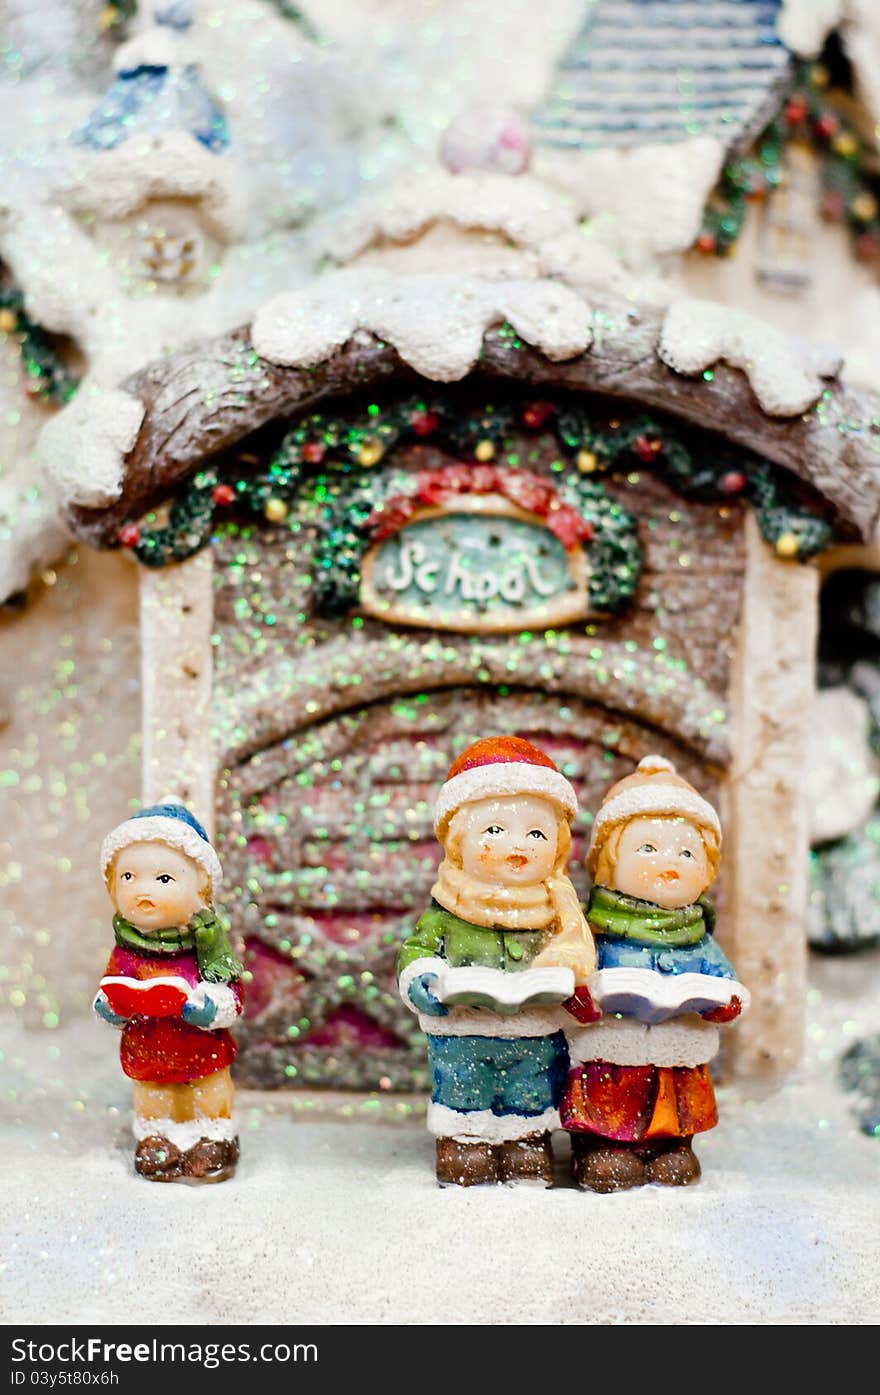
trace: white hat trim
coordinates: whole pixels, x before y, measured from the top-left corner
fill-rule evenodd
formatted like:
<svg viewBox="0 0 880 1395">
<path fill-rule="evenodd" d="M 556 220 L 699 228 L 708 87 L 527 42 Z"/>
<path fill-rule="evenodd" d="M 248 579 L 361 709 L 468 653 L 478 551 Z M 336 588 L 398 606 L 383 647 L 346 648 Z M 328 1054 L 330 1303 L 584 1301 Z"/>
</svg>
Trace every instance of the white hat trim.
<svg viewBox="0 0 880 1395">
<path fill-rule="evenodd" d="M 493 762 L 463 771 L 447 781 L 442 787 L 435 807 L 434 828 L 436 833 L 444 821 L 463 805 L 486 798 L 530 793 L 545 797 L 561 807 L 570 819 L 574 817 L 577 807 L 577 797 L 570 782 L 557 770 L 523 761 L 509 762 Z"/>
<path fill-rule="evenodd" d="M 135 843 L 160 842 L 177 849 L 190 858 L 209 875 L 213 896 L 218 896 L 222 885 L 222 869 L 214 848 L 183 820 L 160 815 L 129 819 L 119 825 L 106 836 L 101 847 L 100 862 L 102 875 L 106 875 L 107 868 L 122 849 Z"/>
<path fill-rule="evenodd" d="M 602 805 L 595 816 L 591 841 L 591 849 L 600 831 L 609 825 L 640 816 L 661 815 L 692 817 L 713 829 L 720 839 L 721 833 L 720 819 L 714 808 L 694 790 L 667 784 L 640 785 L 628 787 Z"/>
</svg>

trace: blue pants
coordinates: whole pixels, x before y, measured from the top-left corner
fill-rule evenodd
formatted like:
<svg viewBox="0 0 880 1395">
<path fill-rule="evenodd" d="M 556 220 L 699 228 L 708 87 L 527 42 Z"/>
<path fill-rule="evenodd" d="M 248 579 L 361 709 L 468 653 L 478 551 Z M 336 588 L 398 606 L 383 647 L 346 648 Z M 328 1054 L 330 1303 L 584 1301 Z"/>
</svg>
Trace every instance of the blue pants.
<svg viewBox="0 0 880 1395">
<path fill-rule="evenodd" d="M 559 1106 L 569 1065 L 569 1055 L 562 1031 L 547 1036 L 511 1038 L 467 1036 L 428 1036 L 429 1060 L 432 1076 L 432 1102 L 457 1111 L 489 1110 L 496 1115 L 534 1116 Z"/>
</svg>

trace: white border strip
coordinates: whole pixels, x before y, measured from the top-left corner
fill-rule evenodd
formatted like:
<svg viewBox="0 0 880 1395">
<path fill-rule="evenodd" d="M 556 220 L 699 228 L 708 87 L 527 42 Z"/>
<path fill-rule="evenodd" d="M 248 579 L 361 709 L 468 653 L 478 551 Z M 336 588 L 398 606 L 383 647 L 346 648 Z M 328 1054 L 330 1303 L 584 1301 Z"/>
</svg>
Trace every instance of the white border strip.
<svg viewBox="0 0 880 1395">
<path fill-rule="evenodd" d="M 484 798 L 501 797 L 527 793 L 542 795 L 552 800 L 572 819 L 577 810 L 577 797 L 571 784 L 558 770 L 522 761 L 490 763 L 462 771 L 444 784 L 440 791 L 435 809 L 434 828 L 436 833 L 444 821 L 461 806 Z"/>
<path fill-rule="evenodd" d="M 450 1137 L 462 1142 L 472 1142 L 476 1141 L 494 1144 L 517 1140 L 534 1134 L 557 1130 L 561 1127 L 558 1109 L 550 1108 L 538 1115 L 526 1116 L 513 1114 L 497 1115 L 488 1110 L 458 1111 L 432 1101 L 428 1104 L 427 1125 L 430 1133 L 437 1137 Z"/>
</svg>

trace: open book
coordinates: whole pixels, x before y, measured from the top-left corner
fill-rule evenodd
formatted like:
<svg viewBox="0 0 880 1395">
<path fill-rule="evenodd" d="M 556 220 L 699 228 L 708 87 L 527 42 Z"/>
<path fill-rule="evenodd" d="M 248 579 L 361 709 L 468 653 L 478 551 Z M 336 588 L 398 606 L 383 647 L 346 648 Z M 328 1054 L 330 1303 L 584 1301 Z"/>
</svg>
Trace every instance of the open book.
<svg viewBox="0 0 880 1395">
<path fill-rule="evenodd" d="M 481 966 L 459 967 L 443 966 L 431 987 L 438 999 L 447 1007 L 484 1007 L 500 1015 L 513 1014 L 530 1005 L 559 1005 L 573 994 L 575 986 L 573 970 L 562 967 L 531 968 L 515 973 Z"/>
<path fill-rule="evenodd" d="M 643 968 L 618 967 L 599 970 L 590 977 L 589 985 L 594 1001 L 605 1015 L 619 1013 L 651 1025 L 688 1013 L 699 1013 L 727 1005 L 734 995 L 738 997 L 745 1012 L 750 1000 L 749 990 L 735 980 L 697 973 L 665 974 Z"/>
<path fill-rule="evenodd" d="M 158 976 L 141 980 L 123 976 L 104 976 L 99 986 L 106 996 L 111 1009 L 120 1016 L 127 1018 L 136 1015 L 155 1017 L 178 1017 L 183 1006 L 190 997 L 191 989 L 187 981 L 179 976 Z"/>
</svg>

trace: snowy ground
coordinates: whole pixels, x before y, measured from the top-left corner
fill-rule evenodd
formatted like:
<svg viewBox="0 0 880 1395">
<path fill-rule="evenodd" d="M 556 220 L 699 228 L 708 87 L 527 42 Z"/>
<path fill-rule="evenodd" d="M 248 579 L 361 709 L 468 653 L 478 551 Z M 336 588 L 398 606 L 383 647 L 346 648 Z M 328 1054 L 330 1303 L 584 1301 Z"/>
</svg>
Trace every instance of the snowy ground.
<svg viewBox="0 0 880 1395">
<path fill-rule="evenodd" d="M 648 1189 L 607 1197 L 579 1194 L 564 1178 L 555 1191 L 504 1187 L 439 1190 L 432 1178 L 432 1148 L 412 1101 L 241 1092 L 243 1161 L 234 1183 L 208 1188 L 150 1185 L 131 1173 L 126 1084 L 118 1072 L 110 1034 L 91 1022 L 53 1033 L 7 1032 L 0 1084 L 3 1189 L 0 1319 L 6 1323 L 172 1321 L 182 1324 L 271 1322 L 869 1323 L 878 1320 L 876 1267 L 880 1244 L 880 1142 L 860 1134 L 834 1076 L 840 1051 L 867 1032 L 880 1030 L 880 952 L 853 960 L 815 963 L 810 1000 L 810 1056 L 801 1078 L 772 1093 L 733 1087 L 721 1091 L 722 1123 L 699 1144 L 705 1179 L 691 1190 Z"/>
</svg>

